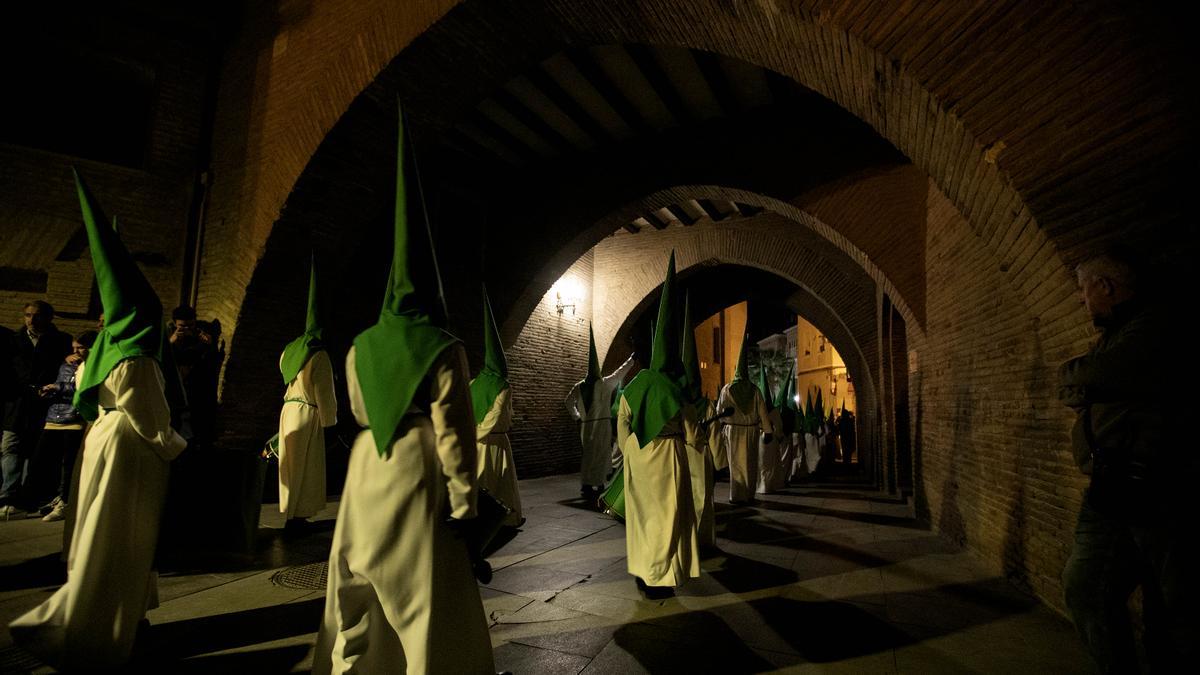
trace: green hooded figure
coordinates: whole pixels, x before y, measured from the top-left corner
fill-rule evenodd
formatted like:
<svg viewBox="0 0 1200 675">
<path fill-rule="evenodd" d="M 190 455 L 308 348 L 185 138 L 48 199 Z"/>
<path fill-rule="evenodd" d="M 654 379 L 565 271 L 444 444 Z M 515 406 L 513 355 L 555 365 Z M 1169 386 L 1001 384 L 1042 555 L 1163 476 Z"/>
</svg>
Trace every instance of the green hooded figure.
<svg viewBox="0 0 1200 675">
<path fill-rule="evenodd" d="M 776 406 L 781 412 L 782 432 L 789 437 L 795 431 L 797 406 L 795 400 L 795 364 L 793 363 L 789 369 L 787 380 L 781 384 L 779 391 L 779 397 L 776 402 Z"/>
<path fill-rule="evenodd" d="M 297 376 L 314 353 L 324 349 L 318 288 L 316 258 L 314 253 L 311 258 L 306 325 L 304 333 L 291 342 L 285 347 L 281 360 L 280 369 L 285 385 L 291 383 Z"/>
<path fill-rule="evenodd" d="M 405 131 L 401 114 L 397 156 L 397 172 L 393 256 L 383 305 L 378 321 L 355 338 L 356 371 L 372 433 L 380 456 L 387 456 L 396 431 L 425 375 L 445 349 L 459 341 L 444 330 L 445 310 L 433 244 L 428 222 L 409 229 L 405 174 Z M 421 262 L 428 264 L 422 285 L 417 284 Z"/>
<path fill-rule="evenodd" d="M 816 428 L 811 390 L 807 392 L 805 408 L 803 414 L 803 433 L 816 434 Z"/>
<path fill-rule="evenodd" d="M 485 288 L 483 292 L 485 357 L 483 368 L 470 384 L 475 423 L 480 424 L 491 409 L 498 395 L 509 386 L 506 360 L 488 295 Z"/>
<path fill-rule="evenodd" d="M 104 214 L 82 177 L 73 171 L 105 321 L 89 354 L 82 381 L 77 384 L 74 405 L 86 420 L 94 421 L 99 415 L 98 389 L 116 365 L 125 360 L 139 356 L 148 356 L 157 360 L 162 368 L 165 337 L 162 306 L 157 296 Z"/>
<path fill-rule="evenodd" d="M 687 401 L 697 405 L 702 411 L 708 407 L 702 404 L 705 400 L 703 392 L 695 336 L 695 330 L 692 320 L 691 311 L 690 294 L 685 294 L 683 326 L 683 338 L 681 351 L 682 357 L 684 376 L 680 382 Z"/>
<path fill-rule="evenodd" d="M 747 346 L 748 339 L 743 338 L 734 376 L 730 383 L 729 389 L 730 395 L 738 409 L 743 411 L 748 410 L 752 403 L 754 398 L 755 385 L 751 382 L 748 369 Z"/>
<path fill-rule="evenodd" d="M 765 361 L 761 356 L 760 351 L 760 361 L 758 383 L 758 388 L 761 393 L 767 409 L 769 413 L 776 408 L 775 401 L 775 397 L 772 395 L 767 376 L 767 367 Z"/>
<path fill-rule="evenodd" d="M 814 408 L 814 413 L 818 426 L 822 423 L 825 417 L 822 393 L 822 389 L 818 387 Z"/>
<path fill-rule="evenodd" d="M 675 278 L 675 258 L 672 250 L 660 300 L 649 368 L 642 370 L 626 387 L 623 395 L 631 410 L 631 427 L 640 447 L 644 447 L 659 434 L 664 426 L 679 413 L 686 397 L 678 383 L 683 374 L 683 366 L 680 355 L 679 322 L 673 302 Z"/>
</svg>

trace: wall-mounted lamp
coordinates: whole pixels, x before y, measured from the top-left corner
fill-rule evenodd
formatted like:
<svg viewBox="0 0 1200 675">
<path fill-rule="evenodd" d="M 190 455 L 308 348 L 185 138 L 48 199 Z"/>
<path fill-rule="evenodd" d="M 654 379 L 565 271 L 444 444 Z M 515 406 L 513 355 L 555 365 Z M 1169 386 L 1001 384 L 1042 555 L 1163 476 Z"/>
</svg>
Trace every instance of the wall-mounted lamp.
<svg viewBox="0 0 1200 675">
<path fill-rule="evenodd" d="M 575 279 L 564 277 L 558 280 L 554 285 L 552 289 L 554 295 L 555 301 L 554 305 L 558 315 L 562 316 L 567 308 L 570 308 L 572 316 L 575 315 L 577 307 L 580 303 L 583 295 L 583 291 L 579 283 Z"/>
<path fill-rule="evenodd" d="M 562 296 L 561 292 L 556 293 L 556 310 L 559 315 L 563 315 L 565 309 L 569 307 L 573 316 L 575 313 L 576 303 L 572 302 L 565 302 Z"/>
</svg>

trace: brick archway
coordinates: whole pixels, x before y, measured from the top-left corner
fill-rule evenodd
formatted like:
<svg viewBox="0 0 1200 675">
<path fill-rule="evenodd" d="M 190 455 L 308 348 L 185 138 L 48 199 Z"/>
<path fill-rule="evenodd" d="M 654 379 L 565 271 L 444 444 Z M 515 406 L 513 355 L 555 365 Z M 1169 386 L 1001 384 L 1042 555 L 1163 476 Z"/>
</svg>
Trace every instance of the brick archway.
<svg viewBox="0 0 1200 675">
<path fill-rule="evenodd" d="M 371 82 L 383 79 L 457 106 L 481 88 L 477 81 L 512 72 L 511 61 L 534 57 L 546 44 L 631 42 L 683 45 L 734 56 L 792 77 L 870 124 L 933 179 L 994 253 L 1005 273 L 1019 285 L 1032 276 L 1044 281 L 1024 290 L 1033 305 L 1069 303 L 1058 247 L 1079 248 L 1091 236 L 1113 231 L 1144 230 L 1173 217 L 1170 213 L 1154 214 L 1130 226 L 1111 202 L 1142 203 L 1164 167 L 1137 169 L 1146 153 L 1162 150 L 1166 157 L 1191 125 L 1178 123 L 1188 112 L 1174 105 L 1160 79 L 1141 76 L 1155 62 L 1154 43 L 1109 40 L 1115 21 L 1099 12 L 1084 16 L 1068 11 L 1039 15 L 1040 2 L 1021 3 L 1007 12 L 964 4 L 942 6 L 937 25 L 927 23 L 918 11 L 898 12 L 872 3 L 847 0 L 821 8 L 782 9 L 776 5 L 660 0 L 655 2 L 555 3 L 430 3 L 414 8 L 387 2 L 334 3 L 300 12 L 254 12 L 230 63 L 257 61 L 257 74 L 227 87 L 246 102 L 228 102 L 218 121 L 218 135 L 229 147 L 218 147 L 218 175 L 228 177 L 214 186 L 209 244 L 220 264 L 207 263 L 199 304 L 233 325 L 267 234 L 319 144 Z M 1093 72 L 1105 72 L 1110 91 L 1096 94 L 1115 107 L 1154 104 L 1170 113 L 1118 131 L 1103 105 L 1078 110 L 1068 127 L 1048 123 L 1058 114 L 1054 106 L 1022 107 L 1027 100 L 1078 100 Z M 997 72 L 1008 55 L 1035 52 L 1029 43 L 1047 35 L 1071 35 L 1043 46 L 1042 68 Z M 459 54 L 455 64 L 438 62 L 438 36 L 474 45 L 480 54 Z M 1099 147 L 1139 147 L 1137 155 L 1108 161 L 1101 170 L 1088 170 Z M 1073 70 L 1062 53 L 1088 53 L 1087 67 Z M 1039 221 L 1053 203 L 1054 239 L 1048 238 Z M 414 68 L 430 69 L 440 88 L 414 75 Z M 968 83 L 999 82 L 995 92 Z M 1062 181 L 1078 165 L 1080 180 Z M 413 42 L 432 25 L 430 40 Z M 484 69 L 466 55 L 489 59 Z M 1038 204 L 1030 206 L 1022 193 L 1035 194 Z M 928 46 L 933 35 L 951 44 Z"/>
</svg>

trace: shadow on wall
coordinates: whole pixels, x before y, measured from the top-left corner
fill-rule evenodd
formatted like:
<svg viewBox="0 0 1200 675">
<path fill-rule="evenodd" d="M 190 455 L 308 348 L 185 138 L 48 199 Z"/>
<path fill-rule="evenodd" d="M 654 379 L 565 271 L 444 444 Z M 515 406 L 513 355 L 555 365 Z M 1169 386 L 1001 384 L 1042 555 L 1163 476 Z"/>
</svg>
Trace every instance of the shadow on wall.
<svg viewBox="0 0 1200 675">
<path fill-rule="evenodd" d="M 1040 426 L 1034 414 L 1037 408 L 1036 400 L 1055 397 L 1047 395 L 1051 384 L 1050 369 L 1046 363 L 1042 341 L 1038 328 L 1040 322 L 1036 317 L 1031 320 L 1030 332 L 1033 337 L 1033 352 L 1024 382 L 1026 409 L 1018 412 L 1019 422 L 1014 428 L 1015 449 L 1013 469 L 1016 485 L 1006 524 L 1005 537 L 1002 546 L 1002 564 L 1005 575 L 1023 588 L 1031 589 L 1026 560 L 1027 547 L 1026 518 L 1026 481 L 1036 468 L 1032 460 L 1039 451 L 1034 435 Z"/>
<path fill-rule="evenodd" d="M 947 475 L 943 485 L 941 497 L 941 511 L 939 517 L 938 530 L 952 541 L 964 546 L 968 543 L 964 517 L 958 503 L 959 496 L 958 473 L 958 455 L 968 444 L 971 436 L 974 402 L 970 387 L 959 385 L 953 415 L 953 431 L 948 460 Z"/>
</svg>

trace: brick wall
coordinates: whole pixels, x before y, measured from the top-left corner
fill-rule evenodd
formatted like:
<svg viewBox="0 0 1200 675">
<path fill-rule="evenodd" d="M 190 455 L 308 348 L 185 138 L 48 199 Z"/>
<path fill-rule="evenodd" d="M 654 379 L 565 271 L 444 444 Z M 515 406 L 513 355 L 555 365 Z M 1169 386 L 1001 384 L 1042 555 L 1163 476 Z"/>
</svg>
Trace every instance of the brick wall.
<svg viewBox="0 0 1200 675">
<path fill-rule="evenodd" d="M 590 251 L 572 265 L 563 276 L 577 281 L 583 290 L 582 299 L 574 313 L 567 308 L 561 316 L 556 310 L 554 291 L 548 291 L 529 317 L 517 340 L 507 351 L 510 383 L 513 389 L 513 426 L 510 437 L 518 473 L 521 478 L 578 472 L 581 449 L 577 424 L 568 414 L 563 403 L 572 386 L 586 375 L 588 354 L 588 326 L 593 314 L 593 255 Z"/>
<path fill-rule="evenodd" d="M 1070 280 L 1058 281 L 1060 302 L 1044 310 L 1030 306 L 1024 293 L 1005 278 L 999 261 L 988 253 L 948 201 L 931 187 L 927 243 L 928 324 L 924 343 L 916 331 L 909 330 L 909 346 L 918 353 L 919 369 L 911 384 L 921 509 L 938 531 L 974 551 L 997 570 L 1024 583 L 1049 604 L 1062 607 L 1059 576 L 1068 553 L 1084 480 L 1070 458 L 1067 434 L 1073 416 L 1056 401 L 1056 367 L 1075 350 L 1082 351 L 1088 323 L 1077 305 L 1072 309 Z"/>
<path fill-rule="evenodd" d="M 205 70 L 201 49 L 118 26 L 105 26 L 106 34 L 119 44 L 120 58 L 134 58 L 154 71 L 154 90 L 145 159 L 142 168 L 130 168 L 12 144 L 0 144 L 0 267 L 45 272 L 45 287 L 0 288 L 0 324 L 11 327 L 21 326 L 21 309 L 28 300 L 46 299 L 59 311 L 58 327 L 73 334 L 95 327 L 99 306 L 92 306 L 94 279 L 70 167 L 78 167 L 108 215 L 118 217 L 121 236 L 161 299 L 167 312 L 179 302 L 183 251 L 195 153 L 199 134 Z"/>
</svg>

